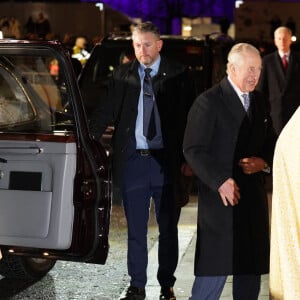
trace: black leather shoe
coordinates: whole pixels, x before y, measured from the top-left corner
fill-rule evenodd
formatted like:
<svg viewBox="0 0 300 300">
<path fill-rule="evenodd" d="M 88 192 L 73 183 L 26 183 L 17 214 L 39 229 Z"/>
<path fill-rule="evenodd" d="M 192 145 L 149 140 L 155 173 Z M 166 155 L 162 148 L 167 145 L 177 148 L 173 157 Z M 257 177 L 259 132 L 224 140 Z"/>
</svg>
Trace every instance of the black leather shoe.
<svg viewBox="0 0 300 300">
<path fill-rule="evenodd" d="M 161 289 L 160 298 L 158 299 L 163 300 L 176 300 L 176 296 L 175 298 L 173 287 L 162 287 Z"/>
<path fill-rule="evenodd" d="M 146 297 L 145 289 L 143 288 L 138 288 L 133 286 L 129 286 L 129 288 L 127 290 L 126 295 L 125 297 L 120 299 L 121 300 L 144 300 Z"/>
</svg>

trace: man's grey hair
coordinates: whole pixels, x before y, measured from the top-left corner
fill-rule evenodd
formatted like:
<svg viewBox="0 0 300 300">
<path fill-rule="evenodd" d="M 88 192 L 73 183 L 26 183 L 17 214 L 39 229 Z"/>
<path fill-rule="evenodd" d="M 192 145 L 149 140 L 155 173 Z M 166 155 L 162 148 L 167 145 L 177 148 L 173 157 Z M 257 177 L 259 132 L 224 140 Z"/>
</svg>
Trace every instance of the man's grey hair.
<svg viewBox="0 0 300 300">
<path fill-rule="evenodd" d="M 227 60 L 228 60 L 227 67 L 227 72 L 228 70 L 230 65 L 235 64 L 233 65 L 238 65 L 241 63 L 242 59 L 245 54 L 250 53 L 256 54 L 260 56 L 260 53 L 258 49 L 252 45 L 248 43 L 238 43 L 232 47 L 228 55 Z"/>
<path fill-rule="evenodd" d="M 145 33 L 149 32 L 154 34 L 159 40 L 160 38 L 160 32 L 158 28 L 152 22 L 148 21 L 140 23 L 133 27 L 132 31 L 132 35 L 134 35 L 136 33 Z"/>
</svg>

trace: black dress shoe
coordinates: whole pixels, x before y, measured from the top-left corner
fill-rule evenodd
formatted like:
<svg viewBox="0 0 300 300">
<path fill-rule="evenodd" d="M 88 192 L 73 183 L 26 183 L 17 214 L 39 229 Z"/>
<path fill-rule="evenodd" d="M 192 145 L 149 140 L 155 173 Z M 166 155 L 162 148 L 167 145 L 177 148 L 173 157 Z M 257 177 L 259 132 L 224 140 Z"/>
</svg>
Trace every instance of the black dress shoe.
<svg viewBox="0 0 300 300">
<path fill-rule="evenodd" d="M 133 286 L 129 286 L 129 288 L 127 290 L 126 295 L 125 297 L 120 299 L 121 300 L 144 300 L 146 297 L 145 289 L 143 288 L 138 288 Z"/>
<path fill-rule="evenodd" d="M 162 287 L 161 289 L 160 298 L 158 299 L 163 300 L 176 300 L 176 296 L 175 298 L 173 287 Z"/>
</svg>

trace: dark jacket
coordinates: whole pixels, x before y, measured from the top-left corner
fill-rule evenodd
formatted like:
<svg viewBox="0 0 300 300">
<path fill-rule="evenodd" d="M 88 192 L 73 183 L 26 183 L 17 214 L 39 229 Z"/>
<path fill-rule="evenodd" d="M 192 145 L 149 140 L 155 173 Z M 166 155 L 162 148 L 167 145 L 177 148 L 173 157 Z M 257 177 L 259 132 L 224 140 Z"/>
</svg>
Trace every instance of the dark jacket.
<svg viewBox="0 0 300 300">
<path fill-rule="evenodd" d="M 238 96 L 226 77 L 220 83 L 202 94 L 196 99 L 190 111 L 184 141 L 184 154 L 198 178 L 199 190 L 198 224 L 197 241 L 195 260 L 195 276 L 209 276 L 239 274 L 256 274 L 269 273 L 269 225 L 267 197 L 264 187 L 264 176 L 263 172 L 248 175 L 244 174 L 238 165 L 239 159 L 252 156 L 261 157 L 271 165 L 275 141 L 275 137 L 264 99 L 259 92 L 250 92 L 251 105 L 249 119 Z M 233 178 L 240 188 L 241 198 L 238 205 L 225 207 L 217 190 L 228 178 Z"/>
<path fill-rule="evenodd" d="M 277 134 L 278 135 L 299 106 L 300 102 L 300 53 L 295 51 L 291 51 L 289 59 L 288 69 L 284 71 L 281 59 L 277 50 L 274 52 L 263 57 L 263 66 L 259 82 L 257 89 L 263 92 L 268 100 L 269 100 L 271 116 L 274 128 Z"/>
<path fill-rule="evenodd" d="M 135 59 L 134 61 L 121 66 L 115 70 L 109 84 L 108 92 L 104 101 L 99 102 L 99 107 L 93 116 L 90 122 L 91 133 L 98 139 L 104 132 L 106 127 L 112 122 L 115 128 L 112 141 L 113 155 L 113 177 L 114 197 L 119 198 L 119 193 L 122 186 L 124 163 L 127 157 L 129 149 L 128 150 L 129 139 L 134 138 L 135 132 L 135 126 L 138 110 L 138 103 L 141 86 L 138 71 L 139 62 Z M 169 61 L 166 58 L 162 57 L 158 73 L 153 79 L 153 87 L 160 117 L 162 134 L 168 162 L 174 176 L 175 181 L 180 174 L 180 166 L 184 161 L 184 157 L 182 153 L 182 145 L 187 115 L 189 109 L 194 98 L 194 89 L 191 85 L 187 71 L 183 65 Z"/>
</svg>

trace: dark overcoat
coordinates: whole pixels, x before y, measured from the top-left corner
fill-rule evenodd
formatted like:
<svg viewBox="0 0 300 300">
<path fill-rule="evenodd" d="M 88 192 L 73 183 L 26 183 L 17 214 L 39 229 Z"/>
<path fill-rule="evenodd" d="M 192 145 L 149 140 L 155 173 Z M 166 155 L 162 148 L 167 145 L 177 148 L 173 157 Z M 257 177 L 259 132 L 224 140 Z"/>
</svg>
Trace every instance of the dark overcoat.
<svg viewBox="0 0 300 300">
<path fill-rule="evenodd" d="M 248 117 L 238 96 L 226 77 L 220 83 L 202 94 L 196 99 L 190 111 L 184 141 L 184 155 L 192 167 L 198 179 L 199 189 L 198 221 L 197 242 L 195 258 L 195 276 L 209 276 L 239 274 L 261 274 L 269 272 L 269 226 L 267 198 L 264 188 L 264 177 L 263 172 L 248 175 L 244 174 L 238 165 L 238 161 L 242 158 L 254 156 L 262 158 L 271 165 L 275 141 L 270 118 L 262 94 L 255 92 L 250 93 L 251 104 L 250 111 L 250 117 Z M 241 197 L 238 206 L 224 206 L 217 189 L 229 178 L 234 178 L 240 189 Z"/>
<path fill-rule="evenodd" d="M 263 57 L 262 71 L 257 89 L 263 92 L 269 101 L 270 107 L 270 112 L 274 128 L 277 134 L 278 135 L 296 110 L 300 104 L 300 53 L 295 51 L 291 51 L 287 70 L 284 71 L 281 59 L 277 50 L 274 52 Z"/>
<path fill-rule="evenodd" d="M 113 123 L 115 128 L 112 140 L 113 156 L 112 160 L 113 168 L 113 179 L 114 199 L 118 202 L 120 201 L 123 177 L 123 173 L 124 163 L 130 151 L 128 147 L 130 139 L 134 139 L 136 122 L 138 110 L 138 103 L 141 87 L 140 78 L 138 72 L 139 62 L 136 60 L 127 64 L 122 65 L 113 72 L 109 85 L 107 94 L 105 98 L 99 101 L 99 105 L 92 117 L 90 121 L 90 129 L 95 138 L 100 138 L 109 124 Z M 161 127 L 166 157 L 175 185 L 181 187 L 175 183 L 180 182 L 180 166 L 185 160 L 182 151 L 183 136 L 186 124 L 187 115 L 195 96 L 194 88 L 185 66 L 162 57 L 157 75 L 153 77 L 152 83 L 156 101 L 161 121 Z M 176 189 L 175 195 L 179 202 L 182 201 L 185 194 L 180 195 Z"/>
</svg>

